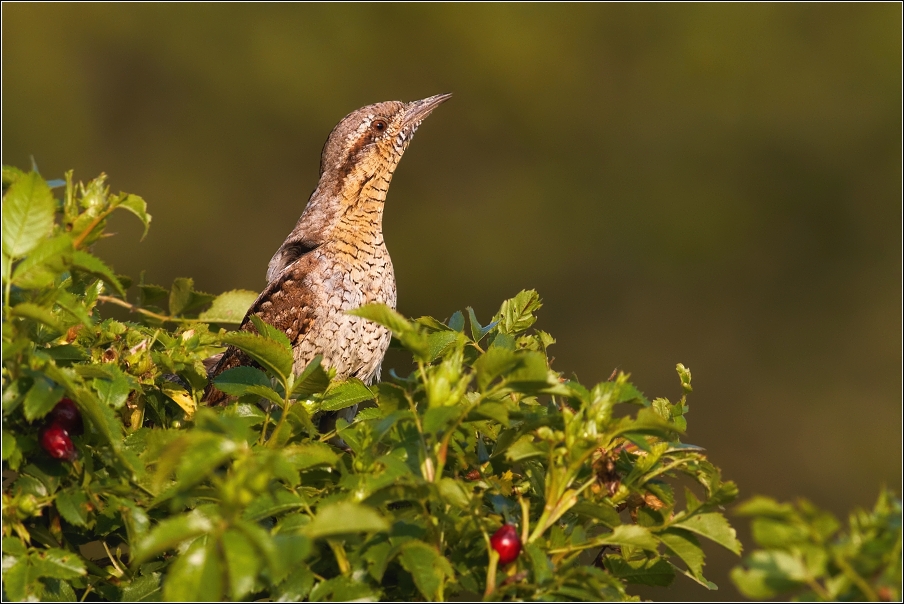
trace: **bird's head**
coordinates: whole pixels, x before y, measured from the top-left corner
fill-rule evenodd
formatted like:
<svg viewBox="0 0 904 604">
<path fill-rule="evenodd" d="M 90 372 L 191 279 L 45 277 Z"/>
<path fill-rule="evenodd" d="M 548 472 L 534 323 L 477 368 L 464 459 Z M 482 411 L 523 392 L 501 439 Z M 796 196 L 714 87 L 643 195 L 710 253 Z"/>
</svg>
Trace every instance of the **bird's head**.
<svg viewBox="0 0 904 604">
<path fill-rule="evenodd" d="M 321 179 L 325 175 L 331 180 L 335 179 L 333 186 L 341 187 L 349 180 L 369 179 L 379 174 L 391 176 L 419 125 L 437 106 L 450 98 L 452 94 L 441 94 L 408 103 L 389 101 L 366 106 L 351 113 L 341 120 L 332 131 L 323 149 L 320 169 Z"/>
</svg>

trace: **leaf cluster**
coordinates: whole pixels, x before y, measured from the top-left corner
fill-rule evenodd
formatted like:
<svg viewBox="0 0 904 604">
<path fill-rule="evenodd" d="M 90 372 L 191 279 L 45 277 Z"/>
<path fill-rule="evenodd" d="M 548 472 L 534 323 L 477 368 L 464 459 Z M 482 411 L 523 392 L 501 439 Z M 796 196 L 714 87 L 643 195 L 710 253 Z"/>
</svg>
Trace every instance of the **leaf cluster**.
<svg viewBox="0 0 904 604">
<path fill-rule="evenodd" d="M 680 400 L 647 399 L 623 372 L 590 387 L 562 377 L 547 356 L 554 337 L 533 327 L 541 302 L 535 291 L 520 291 L 483 325 L 470 307 L 442 321 L 426 316 L 411 321 L 384 305 L 368 305 L 350 312 L 391 329 L 395 342 L 411 354 L 415 370 L 369 387 L 357 379 L 338 380 L 319 356 L 297 374 L 286 335 L 253 316 L 255 331 L 225 331 L 220 325 L 240 323 L 255 294 L 238 291 L 215 296 L 196 291 L 190 279 L 177 279 L 169 289 L 122 277 L 90 252 L 111 213 L 121 208 L 150 224 L 144 201 L 131 194 L 110 195 L 102 176 L 84 186 L 71 180 L 47 183 L 37 173 L 3 169 L 3 564 L 5 596 L 13 600 L 241 600 L 466 599 L 624 600 L 629 584 L 669 585 L 679 573 L 709 589 L 701 540 L 710 540 L 737 554 L 742 549 L 722 510 L 738 493 L 698 447 L 684 443 L 691 372 L 679 364 Z M 84 434 L 71 436 L 79 457 L 67 463 L 43 452 L 39 438 L 56 403 L 64 396 L 74 401 L 85 423 Z M 223 372 L 214 382 L 233 402 L 217 409 L 202 405 L 210 359 L 228 344 L 242 349 L 256 364 Z M 501 565 L 489 537 L 505 523 L 516 525 L 525 549 L 513 563 Z M 338 419 L 330 431 L 320 432 L 317 415 L 362 405 L 352 422 Z M 100 312 L 114 306 L 130 310 L 129 320 L 117 320 Z"/>
<path fill-rule="evenodd" d="M 735 511 L 737 515 L 751 517 L 753 538 L 760 547 L 745 558 L 742 565 L 732 569 L 731 578 L 742 593 L 753 599 L 765 599 L 779 596 L 808 601 L 900 601 L 902 578 L 902 502 L 887 490 L 883 489 L 872 511 L 856 510 L 851 514 L 845 531 L 835 516 L 802 499 L 792 504 L 777 502 L 770 498 L 758 496 L 740 504 Z"/>
</svg>

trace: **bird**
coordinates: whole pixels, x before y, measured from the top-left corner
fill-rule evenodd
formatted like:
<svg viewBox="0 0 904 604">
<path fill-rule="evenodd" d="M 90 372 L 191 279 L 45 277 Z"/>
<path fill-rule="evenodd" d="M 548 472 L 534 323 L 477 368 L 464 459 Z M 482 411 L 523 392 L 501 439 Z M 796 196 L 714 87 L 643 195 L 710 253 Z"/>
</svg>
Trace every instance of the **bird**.
<svg viewBox="0 0 904 604">
<path fill-rule="evenodd" d="M 370 385 L 379 380 L 382 362 L 392 335 L 386 327 L 345 312 L 368 303 L 381 303 L 396 309 L 397 292 L 392 263 L 383 238 L 382 223 L 384 205 L 391 179 L 416 130 L 427 116 L 452 95 L 440 94 L 412 102 L 388 101 L 365 106 L 348 114 L 332 129 L 321 154 L 319 181 L 295 227 L 270 260 L 266 273 L 267 285 L 248 310 L 239 329 L 254 332 L 253 315 L 285 333 L 293 347 L 294 373 L 299 373 L 319 354 L 324 367 L 335 369 L 337 379 L 357 378 Z M 229 396 L 215 387 L 212 380 L 230 368 L 255 365 L 254 361 L 238 348 L 230 345 L 207 373 L 210 382 L 203 397 L 210 406 L 229 403 Z M 321 432 L 335 424 L 335 413 L 320 420 Z M 349 421 L 356 415 L 355 406 L 339 412 Z"/>
</svg>

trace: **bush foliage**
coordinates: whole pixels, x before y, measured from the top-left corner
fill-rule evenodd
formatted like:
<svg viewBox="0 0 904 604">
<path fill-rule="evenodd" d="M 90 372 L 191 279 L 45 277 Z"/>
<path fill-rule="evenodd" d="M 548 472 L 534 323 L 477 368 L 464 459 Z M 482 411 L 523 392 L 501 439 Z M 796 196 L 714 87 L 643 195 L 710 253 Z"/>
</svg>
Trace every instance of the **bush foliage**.
<svg viewBox="0 0 904 604">
<path fill-rule="evenodd" d="M 648 399 L 621 373 L 588 388 L 552 369 L 546 351 L 556 340 L 533 327 L 541 299 L 531 290 L 507 300 L 484 326 L 470 307 L 442 322 L 426 316 L 411 321 L 383 305 L 364 306 L 353 313 L 391 328 L 395 344 L 411 354 L 413 371 L 370 387 L 354 379 L 340 381 L 316 359 L 300 374 L 293 374 L 291 349 L 285 335 L 258 320 L 255 334 L 223 329 L 240 322 L 255 294 L 238 290 L 215 296 L 196 291 L 190 279 L 177 279 L 169 289 L 120 276 L 89 251 L 113 211 L 124 209 L 149 226 L 151 218 L 141 197 L 109 193 L 102 176 L 84 185 L 71 180 L 46 182 L 37 174 L 4 167 L 2 224 L 3 316 L 3 594 L 11 600 L 258 600 L 444 599 L 449 598 L 623 600 L 627 584 L 669 585 L 679 573 L 709 589 L 700 542 L 708 539 L 739 555 L 742 547 L 722 511 L 738 494 L 699 447 L 683 443 L 691 372 L 679 364 L 680 400 Z M 754 531 L 761 547 L 734 576 L 747 595 L 764 598 L 803 585 L 813 589 L 804 597 L 900 597 L 900 505 L 886 494 L 873 514 L 858 515 L 847 538 L 828 543 L 837 527 L 807 506 L 789 507 L 760 498 L 747 503 L 741 512 L 756 516 Z M 59 400 L 74 400 L 86 427 L 73 438 L 76 459 L 54 459 L 41 445 L 41 435 Z M 210 409 L 200 401 L 208 381 L 203 361 L 229 344 L 238 346 L 259 365 L 225 371 L 215 382 L 237 402 Z M 501 565 L 489 537 L 504 524 L 516 524 L 524 550 L 511 564 Z M 334 432 L 318 433 L 316 414 L 363 404 L 353 423 L 338 420 Z M 129 320 L 105 319 L 101 309 L 128 308 Z M 776 568 L 786 571 L 787 582 L 774 582 Z"/>
</svg>

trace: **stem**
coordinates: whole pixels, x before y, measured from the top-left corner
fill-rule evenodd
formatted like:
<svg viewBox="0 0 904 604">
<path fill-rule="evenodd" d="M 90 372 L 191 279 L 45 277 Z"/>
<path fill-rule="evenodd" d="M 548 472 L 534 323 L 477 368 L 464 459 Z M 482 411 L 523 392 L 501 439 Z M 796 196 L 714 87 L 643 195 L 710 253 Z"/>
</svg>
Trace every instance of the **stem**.
<svg viewBox="0 0 904 604">
<path fill-rule="evenodd" d="M 78 249 L 91 232 L 107 217 L 110 215 L 115 208 L 115 206 L 101 213 L 86 227 L 73 242 L 73 248 Z"/>
<path fill-rule="evenodd" d="M 287 381 L 280 376 L 280 380 L 282 384 L 284 393 L 283 409 L 276 426 L 267 442 L 267 446 L 275 446 L 275 440 L 285 422 L 290 406 L 291 402 L 289 399 L 289 391 Z"/>
<path fill-rule="evenodd" d="M 483 597 L 486 601 L 495 590 L 496 586 L 496 574 L 499 557 L 499 554 L 490 546 L 488 541 L 489 562 L 486 577 L 486 589 Z"/>
<path fill-rule="evenodd" d="M 97 300 L 102 303 L 108 302 L 128 309 L 132 312 L 136 312 L 159 320 L 165 322 L 188 323 L 196 321 L 196 319 L 192 319 L 178 318 L 153 312 L 145 309 L 121 299 L 110 296 L 103 295 L 99 295 Z"/>
<path fill-rule="evenodd" d="M 848 578 L 863 592 L 864 597 L 870 601 L 878 601 L 878 596 L 868 583 L 856 571 L 844 558 L 837 554 L 832 556 L 834 561 Z M 826 599 L 831 599 L 830 595 L 826 594 Z"/>
</svg>

